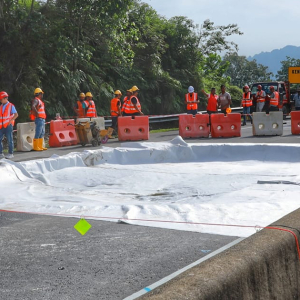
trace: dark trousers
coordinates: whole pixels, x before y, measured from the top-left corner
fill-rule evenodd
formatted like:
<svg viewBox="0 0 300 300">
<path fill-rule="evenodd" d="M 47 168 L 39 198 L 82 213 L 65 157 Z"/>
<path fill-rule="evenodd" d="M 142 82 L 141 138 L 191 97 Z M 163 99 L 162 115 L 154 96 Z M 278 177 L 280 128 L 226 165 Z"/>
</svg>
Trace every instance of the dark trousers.
<svg viewBox="0 0 300 300">
<path fill-rule="evenodd" d="M 279 111 L 279 108 L 275 106 L 269 106 L 267 110 L 266 109 L 266 114 L 269 114 L 270 111 Z"/>
<path fill-rule="evenodd" d="M 197 109 L 193 110 L 187 110 L 187 114 L 191 114 L 196 115 L 197 113 Z"/>
<path fill-rule="evenodd" d="M 112 127 L 117 134 L 117 127 L 118 123 L 117 125 L 118 120 L 118 116 L 113 116 L 111 117 L 112 121 Z"/>
</svg>

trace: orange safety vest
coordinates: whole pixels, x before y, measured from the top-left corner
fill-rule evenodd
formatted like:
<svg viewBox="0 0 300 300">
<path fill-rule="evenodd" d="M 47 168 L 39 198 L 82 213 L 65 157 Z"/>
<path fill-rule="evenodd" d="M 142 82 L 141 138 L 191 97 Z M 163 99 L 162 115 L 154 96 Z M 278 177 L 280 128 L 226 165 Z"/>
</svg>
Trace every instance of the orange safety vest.
<svg viewBox="0 0 300 300">
<path fill-rule="evenodd" d="M 111 101 L 111 116 L 119 116 L 119 115 L 120 99 L 116 98 L 113 98 Z M 119 106 L 118 104 L 119 101 Z"/>
<path fill-rule="evenodd" d="M 34 99 L 39 101 L 37 102 L 39 102 L 37 106 L 38 118 L 46 119 L 45 106 L 43 101 L 38 98 L 36 98 Z M 32 110 L 30 112 L 30 120 L 34 121 L 36 118 L 36 117 Z"/>
<path fill-rule="evenodd" d="M 212 95 L 214 94 L 210 94 L 208 99 L 207 110 L 208 111 L 217 111 L 217 101 L 218 95 L 216 94 Z"/>
<path fill-rule="evenodd" d="M 125 110 L 126 105 L 128 100 L 128 96 L 125 96 L 123 100 L 123 103 L 121 111 L 124 112 Z"/>
<path fill-rule="evenodd" d="M 78 109 L 77 107 L 78 117 L 80 118 L 84 118 L 86 116 L 85 113 L 85 109 L 84 109 L 82 104 L 85 103 L 86 107 L 86 109 L 89 105 L 88 101 L 79 101 L 78 99 L 77 103 Z"/>
<path fill-rule="evenodd" d="M 248 107 L 252 106 L 252 104 L 251 93 L 249 92 L 246 93 L 248 94 L 244 93 L 243 92 L 242 106 L 244 107 Z"/>
<path fill-rule="evenodd" d="M 12 104 L 9 102 L 8 102 L 4 110 L 4 112 L 2 112 L 3 105 L 4 104 L 0 105 L 0 129 L 5 128 L 7 127 L 9 122 L 12 118 L 14 114 L 11 113 L 12 108 L 13 104 Z M 13 120 L 11 123 L 13 127 L 15 123 L 15 122 Z"/>
<path fill-rule="evenodd" d="M 196 93 L 189 93 L 187 94 L 186 94 L 187 110 L 197 110 L 198 106 L 198 104 L 196 103 L 189 103 L 187 102 L 197 101 L 198 97 L 198 94 Z"/>
<path fill-rule="evenodd" d="M 129 100 L 127 100 L 124 111 L 127 114 L 133 114 L 138 112 L 141 111 L 141 106 L 138 98 L 135 96 L 131 96 Z M 134 97 L 137 99 L 137 103 L 136 106 L 137 106 L 139 110 L 136 109 L 132 103 L 131 100 Z"/>
<path fill-rule="evenodd" d="M 86 115 L 86 117 L 92 118 L 93 117 L 97 117 L 96 109 L 95 104 L 93 100 L 88 100 L 90 101 L 86 101 L 89 103 Z"/>
<path fill-rule="evenodd" d="M 257 97 L 258 102 L 265 102 L 265 97 L 262 96 L 263 92 L 263 90 L 259 91 L 258 91 L 256 95 Z"/>
<path fill-rule="evenodd" d="M 275 98 L 271 98 L 270 101 L 270 106 L 274 106 L 278 107 L 279 101 L 279 96 L 278 92 L 275 92 L 274 90 L 274 94 Z"/>
</svg>

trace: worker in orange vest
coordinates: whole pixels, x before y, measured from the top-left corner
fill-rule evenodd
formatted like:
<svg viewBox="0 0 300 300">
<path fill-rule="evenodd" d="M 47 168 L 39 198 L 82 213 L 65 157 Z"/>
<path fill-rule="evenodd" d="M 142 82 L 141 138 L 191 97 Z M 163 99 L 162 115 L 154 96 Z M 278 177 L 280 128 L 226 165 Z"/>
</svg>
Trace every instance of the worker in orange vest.
<svg viewBox="0 0 300 300">
<path fill-rule="evenodd" d="M 131 89 L 132 91 L 132 95 L 129 100 L 127 100 L 124 111 L 124 115 L 129 116 L 143 115 L 142 111 L 141 110 L 141 106 L 138 97 L 137 97 L 139 90 L 137 86 L 133 86 Z"/>
<path fill-rule="evenodd" d="M 252 105 L 252 99 L 248 84 L 243 87 L 244 92 L 242 96 L 241 102 L 240 106 L 243 107 L 243 122 L 242 126 L 246 125 L 246 120 L 248 115 L 250 117 L 251 125 L 252 123 L 252 117 L 250 113 L 250 109 Z"/>
<path fill-rule="evenodd" d="M 274 86 L 270 86 L 270 93 L 272 93 L 268 96 L 269 100 L 269 106 L 266 112 L 268 115 L 270 111 L 279 111 L 279 106 L 278 108 L 279 102 L 279 93 L 276 91 L 275 90 Z"/>
<path fill-rule="evenodd" d="M 0 92 L 0 104 L 1 102 L 0 109 L 0 159 L 5 158 L 10 159 L 14 157 L 13 154 L 14 145 L 13 140 L 13 128 L 15 121 L 15 120 L 18 116 L 18 114 L 14 105 L 7 100 L 9 96 L 5 91 L 1 91 L 3 92 Z M 5 156 L 4 157 L 3 150 L 3 146 L 2 141 L 5 134 L 7 140 L 9 149 L 9 153 Z"/>
<path fill-rule="evenodd" d="M 132 90 L 130 89 L 129 88 L 126 92 L 126 96 L 124 97 L 122 106 L 121 111 L 122 115 L 125 115 L 125 109 L 127 102 L 131 98 L 132 94 Z"/>
<path fill-rule="evenodd" d="M 198 98 L 198 94 L 194 92 L 194 88 L 193 86 L 189 86 L 188 90 L 188 94 L 185 95 L 185 103 L 187 106 L 187 114 L 193 114 L 193 115 L 197 114 L 198 105 L 199 101 Z"/>
<path fill-rule="evenodd" d="M 33 141 L 33 150 L 38 151 L 47 150 L 47 148 L 43 147 L 45 131 L 45 122 L 46 118 L 45 105 L 43 101 L 42 101 L 44 93 L 40 88 L 36 88 L 34 92 L 35 97 L 32 101 L 30 116 L 30 120 L 34 120 L 36 126 L 35 131 L 35 135 Z"/>
<path fill-rule="evenodd" d="M 265 104 L 265 100 L 266 94 L 264 90 L 262 90 L 262 86 L 260 85 L 257 86 L 258 90 L 255 96 L 256 98 L 256 112 L 262 112 L 263 109 Z"/>
<path fill-rule="evenodd" d="M 112 127 L 116 134 L 117 132 L 117 126 L 118 118 L 121 114 L 121 98 L 122 94 L 120 90 L 116 90 L 114 93 L 115 97 L 111 100 L 111 108 L 110 108 L 112 123 Z"/>
<path fill-rule="evenodd" d="M 88 103 L 88 105 L 86 113 L 86 117 L 91 118 L 97 117 L 97 113 L 95 104 L 93 100 L 93 94 L 92 96 L 91 92 L 87 92 L 85 96 L 87 97 L 85 98 L 87 103 Z"/>
<path fill-rule="evenodd" d="M 217 103 L 218 95 L 216 94 L 216 90 L 215 88 L 211 88 L 211 93 L 209 94 L 204 91 L 204 89 L 201 90 L 201 92 L 205 94 L 208 100 L 207 107 L 207 112 L 209 115 L 215 113 L 217 113 Z"/>
<path fill-rule="evenodd" d="M 78 99 L 74 107 L 74 109 L 73 107 L 75 113 L 78 118 L 84 118 L 86 117 L 86 113 L 88 105 L 88 103 L 89 102 L 85 101 L 85 95 L 84 93 L 80 93 L 79 96 L 79 101 Z"/>
</svg>

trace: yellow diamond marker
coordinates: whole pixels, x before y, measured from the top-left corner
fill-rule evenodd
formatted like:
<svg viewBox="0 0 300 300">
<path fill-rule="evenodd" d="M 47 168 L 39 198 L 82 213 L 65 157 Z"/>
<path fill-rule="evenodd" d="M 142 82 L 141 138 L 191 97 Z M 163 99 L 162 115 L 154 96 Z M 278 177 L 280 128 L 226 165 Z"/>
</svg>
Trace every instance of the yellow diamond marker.
<svg viewBox="0 0 300 300">
<path fill-rule="evenodd" d="M 74 227 L 81 235 L 85 235 L 89 230 L 92 226 L 84 219 L 80 219 L 75 225 Z"/>
</svg>

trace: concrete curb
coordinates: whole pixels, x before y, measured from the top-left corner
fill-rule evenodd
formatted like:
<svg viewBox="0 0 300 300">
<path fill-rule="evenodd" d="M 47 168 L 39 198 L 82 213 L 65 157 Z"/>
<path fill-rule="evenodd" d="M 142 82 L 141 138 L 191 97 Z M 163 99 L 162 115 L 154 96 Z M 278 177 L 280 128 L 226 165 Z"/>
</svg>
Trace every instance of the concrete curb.
<svg viewBox="0 0 300 300">
<path fill-rule="evenodd" d="M 242 241 L 236 245 L 206 261 L 190 269 L 173 279 L 143 296 L 137 299 L 166 300 L 179 300 L 188 299 L 211 300 L 218 299 L 231 300 L 286 299 L 300 299 L 300 293 L 299 289 L 300 281 L 300 263 L 298 255 L 294 236 L 290 233 L 278 230 L 264 229 Z M 291 228 L 299 239 L 300 221 L 300 208 L 272 224 L 271 226 L 291 229 L 283 226 L 293 227 Z"/>
</svg>

